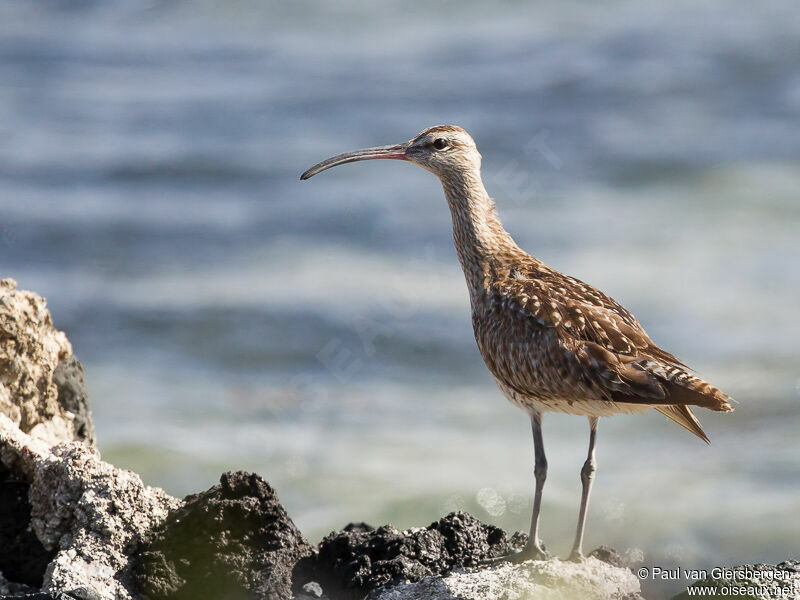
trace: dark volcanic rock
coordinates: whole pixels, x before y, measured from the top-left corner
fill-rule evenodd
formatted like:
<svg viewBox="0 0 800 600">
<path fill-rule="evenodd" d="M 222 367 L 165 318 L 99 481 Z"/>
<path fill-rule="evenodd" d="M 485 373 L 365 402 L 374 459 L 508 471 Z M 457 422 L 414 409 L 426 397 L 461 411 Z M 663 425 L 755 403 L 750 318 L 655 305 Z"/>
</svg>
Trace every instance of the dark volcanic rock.
<svg viewBox="0 0 800 600">
<path fill-rule="evenodd" d="M 56 386 L 58 403 L 72 418 L 75 440 L 82 441 L 92 446 L 96 445 L 95 433 L 89 405 L 87 389 L 84 380 L 84 370 L 82 364 L 72 355 L 60 361 L 53 374 L 53 381 Z"/>
<path fill-rule="evenodd" d="M 371 590 L 389 583 L 405 581 L 414 582 L 423 578 L 445 574 L 455 568 L 475 566 L 483 559 L 504 555 L 525 542 L 526 536 L 518 534 L 509 539 L 503 530 L 483 523 L 467 513 L 455 512 L 426 527 L 402 532 L 388 525 L 376 529 L 364 524 L 350 524 L 342 531 L 329 534 L 320 544 L 316 555 L 298 564 L 295 579 L 296 586 L 311 580 L 320 582 L 326 594 L 332 598 L 361 598 Z"/>
<path fill-rule="evenodd" d="M 15 476 L 0 464 L 0 571 L 5 579 L 37 588 L 41 587 L 45 570 L 55 552 L 46 550 L 31 529 L 31 508 L 28 498 L 30 485 L 25 481 Z"/>
<path fill-rule="evenodd" d="M 622 556 L 615 550 L 607 546 L 599 546 L 588 555 L 596 558 L 601 561 L 613 566 L 623 568 L 627 566 Z"/>
<path fill-rule="evenodd" d="M 273 488 L 258 475 L 241 472 L 223 474 L 219 484 L 205 492 L 187 497 L 183 506 L 173 511 L 162 525 L 153 530 L 142 545 L 136 568 L 136 580 L 143 595 L 148 598 L 187 599 L 191 598 L 262 599 L 275 600 L 291 598 L 292 570 L 298 559 L 311 554 L 310 548 L 281 505 Z"/>
</svg>

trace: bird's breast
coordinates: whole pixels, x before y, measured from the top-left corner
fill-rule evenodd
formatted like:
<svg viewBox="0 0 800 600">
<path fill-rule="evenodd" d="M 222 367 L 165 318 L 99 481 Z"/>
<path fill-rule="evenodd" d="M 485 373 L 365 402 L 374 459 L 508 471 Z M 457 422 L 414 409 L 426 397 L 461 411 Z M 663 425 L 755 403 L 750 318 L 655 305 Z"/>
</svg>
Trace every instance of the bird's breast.
<svg viewBox="0 0 800 600">
<path fill-rule="evenodd" d="M 563 357 L 559 356 L 558 342 L 555 338 L 552 330 L 501 307 L 483 306 L 473 311 L 473 328 L 479 350 L 487 366 L 497 380 L 502 382 L 507 386 L 528 395 L 549 395 L 561 387 L 558 382 L 568 375 Z"/>
</svg>

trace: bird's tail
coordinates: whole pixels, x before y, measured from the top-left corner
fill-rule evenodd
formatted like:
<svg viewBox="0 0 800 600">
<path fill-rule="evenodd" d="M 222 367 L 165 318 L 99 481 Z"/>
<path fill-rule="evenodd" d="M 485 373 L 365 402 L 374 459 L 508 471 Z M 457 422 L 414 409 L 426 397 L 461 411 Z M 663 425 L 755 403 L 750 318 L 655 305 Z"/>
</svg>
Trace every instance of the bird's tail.
<svg viewBox="0 0 800 600">
<path fill-rule="evenodd" d="M 661 361 L 651 361 L 644 362 L 645 369 L 657 377 L 665 393 L 664 404 L 673 405 L 681 404 L 686 405 L 698 406 L 715 411 L 728 412 L 733 410 L 730 397 L 714 386 L 689 372 L 684 368 L 676 364 L 667 364 Z"/>
<path fill-rule="evenodd" d="M 697 436 L 708 444 L 710 444 L 710 440 L 703 430 L 700 423 L 687 405 L 660 405 L 653 407 L 657 410 L 672 420 L 685 428 Z"/>
<path fill-rule="evenodd" d="M 670 404 L 682 404 L 698 406 L 720 412 L 729 412 L 734 410 L 731 404 L 732 399 L 722 391 L 702 379 L 684 371 L 681 371 L 669 379 L 666 391 Z"/>
<path fill-rule="evenodd" d="M 720 412 L 729 412 L 733 410 L 731 403 L 732 399 L 716 387 L 675 365 L 661 365 L 656 372 L 665 384 L 665 398 L 670 404 L 655 406 L 658 411 L 696 435 L 704 441 L 710 443 L 699 422 L 688 406 L 698 406 Z"/>
</svg>

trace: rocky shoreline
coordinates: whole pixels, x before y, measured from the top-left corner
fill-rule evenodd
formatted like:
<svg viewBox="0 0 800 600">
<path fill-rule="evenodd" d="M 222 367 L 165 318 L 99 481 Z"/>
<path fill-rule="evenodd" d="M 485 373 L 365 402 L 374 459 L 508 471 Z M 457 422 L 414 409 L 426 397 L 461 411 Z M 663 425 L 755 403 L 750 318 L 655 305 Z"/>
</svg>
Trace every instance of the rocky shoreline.
<svg viewBox="0 0 800 600">
<path fill-rule="evenodd" d="M 360 523 L 329 534 L 318 545 L 310 545 L 283 508 L 274 489 L 256 473 L 223 472 L 218 485 L 180 500 L 143 483 L 139 476 L 102 461 L 97 449 L 82 369 L 65 335 L 54 328 L 42 297 L 18 289 L 11 279 L 0 283 L 0 598 L 106 600 L 215 598 L 285 600 L 338 599 L 409 600 L 583 598 L 642 599 L 638 578 L 610 549 L 598 549 L 582 565 L 554 560 L 481 567 L 482 560 L 502 555 L 526 542 L 525 534 L 510 535 L 463 512 L 452 513 L 425 527 L 400 531 L 389 525 L 377 528 Z"/>
</svg>

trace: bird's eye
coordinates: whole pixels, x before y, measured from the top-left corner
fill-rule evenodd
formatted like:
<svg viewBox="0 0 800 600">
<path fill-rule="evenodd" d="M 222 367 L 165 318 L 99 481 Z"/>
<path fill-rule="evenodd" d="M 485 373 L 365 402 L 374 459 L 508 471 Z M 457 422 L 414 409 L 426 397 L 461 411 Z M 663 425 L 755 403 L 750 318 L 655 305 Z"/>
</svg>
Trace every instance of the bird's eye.
<svg viewBox="0 0 800 600">
<path fill-rule="evenodd" d="M 436 138 L 433 143 L 433 147 L 438 150 L 442 150 L 446 148 L 448 144 L 446 140 L 442 138 Z"/>
</svg>

